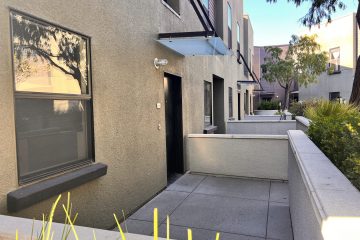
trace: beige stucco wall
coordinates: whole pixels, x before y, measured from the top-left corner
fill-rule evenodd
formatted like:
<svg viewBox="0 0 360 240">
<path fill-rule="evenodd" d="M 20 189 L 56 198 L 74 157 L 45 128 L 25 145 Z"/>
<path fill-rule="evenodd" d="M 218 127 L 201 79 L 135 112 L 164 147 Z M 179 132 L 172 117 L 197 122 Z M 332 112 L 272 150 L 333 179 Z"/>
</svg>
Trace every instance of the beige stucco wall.
<svg viewBox="0 0 360 240">
<path fill-rule="evenodd" d="M 14 103 L 11 56 L 9 8 L 13 8 L 84 34 L 91 37 L 91 47 L 94 123 L 95 161 L 108 164 L 108 174 L 104 177 L 71 190 L 73 203 L 79 214 L 78 224 L 106 228 L 113 225 L 112 212 L 120 213 L 123 208 L 128 214 L 166 186 L 166 160 L 164 98 L 163 80 L 164 72 L 175 74 L 182 77 L 183 107 L 183 127 L 184 135 L 191 133 L 202 133 L 204 125 L 204 97 L 203 80 L 212 81 L 212 73 L 224 78 L 224 86 L 225 120 L 228 116 L 228 86 L 237 89 L 236 81 L 243 78 L 243 66 L 236 63 L 236 56 L 182 57 L 163 47 L 155 41 L 159 32 L 200 31 L 201 26 L 193 9 L 188 1 L 180 1 L 180 18 L 170 11 L 160 0 L 124 1 L 112 1 L 100 2 L 95 0 L 59 1 L 37 0 L 2 0 L 0 4 L 0 47 L 3 59 L 0 63 L 0 107 L 2 114 L 0 121 L 0 213 L 6 214 L 6 194 L 19 188 L 17 174 L 16 146 L 14 120 Z M 48 211 L 54 198 L 51 198 L 13 215 L 31 218 L 40 218 L 41 214 Z M 169 64 L 157 71 L 153 66 L 154 57 L 169 59 Z M 242 19 L 242 1 L 232 1 L 236 9 L 233 14 Z M 234 93 L 234 116 L 237 116 L 237 95 Z M 156 109 L 157 102 L 161 103 L 161 109 Z M 161 130 L 157 130 L 160 123 Z M 60 215 L 55 218 L 59 220 Z"/>
<path fill-rule="evenodd" d="M 241 134 L 212 134 L 208 135 L 202 134 L 190 134 L 187 138 L 187 160 L 189 164 L 190 171 L 194 172 L 219 175 L 224 175 L 242 177 L 258 178 L 288 180 L 288 176 L 287 172 L 288 166 L 288 141 L 286 135 L 259 135 L 253 134 L 249 135 Z"/>
<path fill-rule="evenodd" d="M 266 119 L 267 116 L 263 119 L 257 116 L 248 116 L 251 117 L 258 117 L 256 120 L 251 120 L 229 121 L 227 124 L 227 129 L 226 134 L 251 134 L 274 135 L 287 135 L 287 131 L 296 129 L 296 120 L 281 120 L 277 119 L 271 120 Z"/>
<path fill-rule="evenodd" d="M 324 24 L 319 27 L 314 27 L 309 31 L 302 33 L 303 34 L 315 34 L 318 36 L 317 41 L 321 46 L 322 51 L 329 53 L 329 50 L 333 48 L 340 47 L 340 57 L 341 73 L 339 74 L 328 75 L 326 72 L 320 75 L 317 82 L 307 87 L 300 87 L 299 92 L 299 100 L 305 100 L 311 98 L 322 98 L 329 99 L 329 92 L 340 92 L 341 97 L 348 102 L 350 98 L 355 70 L 357 55 L 356 43 L 357 39 L 357 32 L 356 28 L 355 14 L 351 14 L 340 18 L 335 19 L 330 23 Z"/>
</svg>

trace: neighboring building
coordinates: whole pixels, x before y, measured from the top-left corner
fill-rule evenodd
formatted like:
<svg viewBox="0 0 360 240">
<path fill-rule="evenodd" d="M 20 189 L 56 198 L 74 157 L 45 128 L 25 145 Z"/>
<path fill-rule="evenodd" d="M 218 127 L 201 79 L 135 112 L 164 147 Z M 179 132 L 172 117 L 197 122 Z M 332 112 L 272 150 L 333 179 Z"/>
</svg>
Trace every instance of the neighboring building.
<svg viewBox="0 0 360 240">
<path fill-rule="evenodd" d="M 111 1 L 84 0 L 70 1 L 26 0 L 6 0 L 0 2 L 0 47 L 2 54 L 0 65 L 0 107 L 2 114 L 0 121 L 0 213 L 31 218 L 42 219 L 42 213 L 49 211 L 56 192 L 71 190 L 74 210 L 80 214 L 77 224 L 107 228 L 113 225 L 113 212 L 132 212 L 166 186 L 168 177 L 175 173 L 184 173 L 187 169 L 183 141 L 186 134 L 210 132 L 217 127 L 216 133 L 225 133 L 227 119 L 241 119 L 254 108 L 252 99 L 255 80 L 245 71 L 246 62 L 239 63 L 237 50 L 246 57 L 251 67 L 253 52 L 253 31 L 248 17 L 243 17 L 243 1 L 235 0 L 222 1 L 208 0 L 199 1 L 195 0 Z M 54 219 L 62 221 L 63 214 L 57 214 Z"/>
<path fill-rule="evenodd" d="M 254 49 L 255 53 L 254 58 L 254 71 L 260 80 L 263 91 L 257 91 L 255 99 L 255 108 L 259 105 L 261 101 L 281 101 L 283 105 L 285 102 L 285 90 L 276 82 L 271 83 L 267 81 L 263 78 L 263 74 L 261 66 L 264 64 L 267 54 L 265 48 L 271 46 L 256 46 Z M 297 95 L 298 87 L 296 82 L 291 86 L 290 93 L 290 101 L 297 101 L 298 97 Z M 284 56 L 287 51 L 289 46 L 288 44 L 284 45 L 276 45 L 270 47 L 280 47 L 283 51 Z"/>
<path fill-rule="evenodd" d="M 244 74 L 245 78 L 244 81 L 239 81 L 239 85 L 240 89 L 250 88 L 243 93 L 243 97 L 244 101 L 240 100 L 241 96 L 238 96 L 239 108 L 241 108 L 241 103 L 243 103 L 245 108 L 244 114 L 247 115 L 253 114 L 254 108 L 254 103 L 255 89 L 253 84 L 249 85 L 247 82 L 248 79 L 252 77 L 253 71 L 254 46 L 254 38 L 253 40 L 254 33 L 250 18 L 248 15 L 244 15 L 244 35 L 248 37 L 244 37 L 244 46 L 243 50 L 244 54 L 244 65 L 247 64 L 248 68 L 244 66 Z M 238 119 L 243 119 L 244 117 L 242 116 Z"/>
<path fill-rule="evenodd" d="M 359 56 L 359 39 L 358 35 L 359 33 L 356 21 L 356 13 L 351 14 L 337 19 L 335 19 L 330 23 L 323 24 L 318 27 L 314 27 L 305 33 L 309 35 L 315 34 L 318 36 L 317 41 L 321 46 L 321 49 L 329 54 L 329 64 L 327 67 L 327 72 L 320 75 L 317 83 L 309 85 L 307 88 L 303 87 L 299 88 L 299 96 L 300 100 L 304 100 L 314 98 L 322 98 L 331 100 L 341 98 L 346 101 L 349 101 L 351 93 L 355 71 L 357 56 Z"/>
</svg>

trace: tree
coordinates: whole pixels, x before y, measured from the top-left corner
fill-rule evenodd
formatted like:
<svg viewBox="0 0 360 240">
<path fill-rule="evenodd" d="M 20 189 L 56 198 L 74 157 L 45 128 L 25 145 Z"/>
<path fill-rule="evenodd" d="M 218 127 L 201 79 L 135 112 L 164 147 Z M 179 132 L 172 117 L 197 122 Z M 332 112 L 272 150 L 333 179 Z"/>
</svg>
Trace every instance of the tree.
<svg viewBox="0 0 360 240">
<path fill-rule="evenodd" d="M 283 109 L 287 109 L 289 106 L 289 99 L 291 86 L 296 82 L 301 86 L 307 86 L 316 81 L 317 77 L 323 72 L 326 71 L 326 64 L 328 60 L 327 54 L 324 52 L 320 52 L 320 46 L 316 41 L 316 35 L 311 36 L 300 36 L 302 37 L 293 36 L 290 42 L 288 51 L 284 52 L 281 48 L 275 47 L 267 47 L 266 50 L 267 55 L 264 63 L 262 66 L 264 79 L 269 82 L 276 82 L 285 90 L 285 101 L 283 105 Z"/>
<path fill-rule="evenodd" d="M 80 36 L 50 25 L 44 25 L 30 18 L 20 15 L 16 13 L 12 13 L 12 26 L 14 50 L 14 62 L 16 71 L 21 78 L 25 78 L 31 75 L 31 71 L 36 71 L 30 68 L 29 60 L 36 61 L 40 59 L 50 65 L 55 67 L 65 74 L 71 76 L 78 81 L 80 88 L 87 85 L 87 77 L 86 54 L 82 49 L 86 49 L 86 41 Z"/>
<path fill-rule="evenodd" d="M 288 0 L 288 2 L 292 2 L 296 4 L 296 7 L 300 5 L 304 2 L 311 1 L 311 6 L 308 12 L 301 20 L 304 25 L 310 27 L 314 25 L 320 24 L 323 19 L 326 19 L 329 23 L 331 20 L 331 15 L 339 9 L 345 9 L 345 4 L 340 0 Z M 360 56 L 358 56 L 354 78 L 351 96 L 349 102 L 355 105 L 360 106 Z M 356 18 L 358 26 L 360 28 L 360 0 L 356 0 L 358 3 Z M 276 3 L 278 0 L 266 0 L 267 2 L 272 3 Z"/>
</svg>

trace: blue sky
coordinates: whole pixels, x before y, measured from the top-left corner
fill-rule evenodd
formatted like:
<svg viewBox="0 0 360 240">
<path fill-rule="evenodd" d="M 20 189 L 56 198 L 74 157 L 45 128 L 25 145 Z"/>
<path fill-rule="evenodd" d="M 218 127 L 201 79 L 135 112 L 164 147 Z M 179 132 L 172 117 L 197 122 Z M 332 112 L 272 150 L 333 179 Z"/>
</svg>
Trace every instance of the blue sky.
<svg viewBox="0 0 360 240">
<path fill-rule="evenodd" d="M 244 0 L 244 12 L 250 15 L 251 22 L 254 29 L 254 42 L 255 46 L 260 46 L 282 44 L 288 43 L 292 34 L 296 34 L 300 31 L 302 27 L 298 20 L 305 15 L 309 8 L 310 4 L 305 2 L 302 6 L 296 8 L 295 4 L 286 2 L 288 0 L 280 0 L 275 4 L 266 3 L 266 0 Z M 347 8 L 344 10 L 339 10 L 335 13 L 333 18 L 344 16 L 352 12 L 356 12 L 358 0 L 341 0 L 346 4 Z"/>
</svg>

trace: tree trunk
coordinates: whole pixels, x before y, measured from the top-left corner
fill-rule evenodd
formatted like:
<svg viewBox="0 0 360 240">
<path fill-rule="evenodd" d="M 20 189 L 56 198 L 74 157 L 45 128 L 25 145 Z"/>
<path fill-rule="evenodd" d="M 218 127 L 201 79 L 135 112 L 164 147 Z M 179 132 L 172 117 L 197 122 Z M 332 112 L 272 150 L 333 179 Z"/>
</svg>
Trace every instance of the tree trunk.
<svg viewBox="0 0 360 240">
<path fill-rule="evenodd" d="M 355 74 L 353 84 L 351 96 L 349 102 L 355 105 L 360 106 L 360 57 L 356 56 L 358 57 L 357 61 Z M 360 28 L 360 0 L 359 0 L 357 12 L 356 17 L 357 23 Z M 354 51 L 357 52 L 357 49 Z"/>
<path fill-rule="evenodd" d="M 289 84 L 286 84 L 285 89 L 284 87 L 285 91 L 285 100 L 282 110 L 287 110 L 289 107 L 290 91 L 290 87 Z"/>
</svg>

